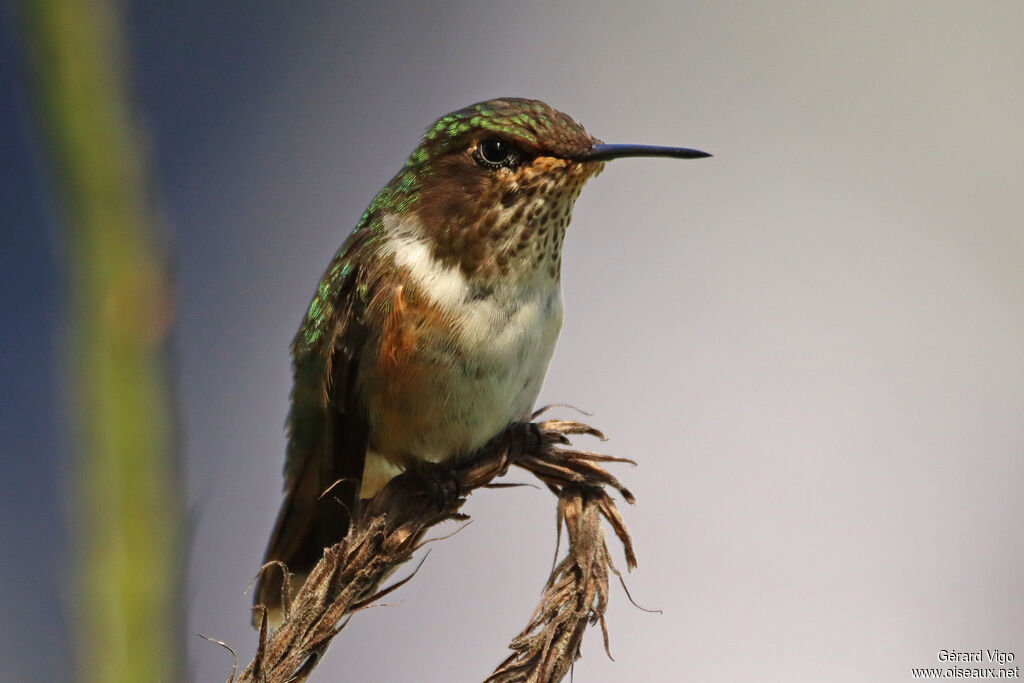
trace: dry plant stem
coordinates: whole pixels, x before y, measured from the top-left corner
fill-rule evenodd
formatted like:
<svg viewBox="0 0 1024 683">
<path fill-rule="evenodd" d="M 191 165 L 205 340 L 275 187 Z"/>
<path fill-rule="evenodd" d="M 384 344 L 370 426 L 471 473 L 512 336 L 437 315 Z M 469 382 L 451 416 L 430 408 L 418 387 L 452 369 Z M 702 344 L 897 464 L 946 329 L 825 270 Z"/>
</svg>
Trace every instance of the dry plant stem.
<svg viewBox="0 0 1024 683">
<path fill-rule="evenodd" d="M 608 497 L 603 491 L 574 485 L 563 487 L 559 493 L 559 524 L 564 524 L 569 538 L 569 552 L 551 574 L 541 600 L 529 624 L 511 643 L 512 654 L 487 678 L 487 683 L 506 683 L 524 681 L 542 683 L 561 680 L 579 656 L 583 635 L 588 625 L 597 622 L 601 624 L 606 653 L 608 649 L 608 635 L 604 617 L 608 601 L 610 573 L 617 574 L 606 545 L 602 525 L 602 497 Z"/>
<path fill-rule="evenodd" d="M 395 478 L 362 510 L 347 538 L 327 550 L 293 600 L 285 594 L 286 619 L 269 637 L 264 615 L 257 654 L 237 682 L 305 682 L 336 634 L 347 624 L 347 616 L 373 603 L 411 578 L 381 590 L 381 583 L 422 546 L 425 532 L 442 521 L 467 518 L 459 512 L 467 494 L 506 473 L 511 464 L 531 471 L 559 496 L 559 524 L 565 524 L 569 541 L 568 556 L 554 569 L 540 604 L 526 629 L 512 643 L 513 654 L 492 675 L 488 681 L 559 681 L 577 657 L 586 624 L 603 621 L 610 573 L 615 573 L 604 538 L 601 519 L 608 520 L 624 547 L 629 568 L 636 564 L 630 536 L 605 486 L 614 488 L 630 503 L 634 497 L 599 463 L 631 461 L 568 448 L 568 435 L 588 434 L 603 438 L 600 432 L 579 422 L 554 421 L 515 424 L 483 449 L 476 460 L 453 471 L 445 505 L 420 477 L 410 472 Z"/>
</svg>

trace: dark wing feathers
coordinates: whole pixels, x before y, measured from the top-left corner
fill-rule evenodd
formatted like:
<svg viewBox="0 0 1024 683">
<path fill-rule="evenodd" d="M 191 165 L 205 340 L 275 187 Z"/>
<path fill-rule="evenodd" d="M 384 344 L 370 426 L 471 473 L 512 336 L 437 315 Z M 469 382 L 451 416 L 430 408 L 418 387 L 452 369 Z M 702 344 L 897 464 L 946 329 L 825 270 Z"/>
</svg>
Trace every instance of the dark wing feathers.
<svg viewBox="0 0 1024 683">
<path fill-rule="evenodd" d="M 361 236 L 358 231 L 346 241 L 324 275 L 292 347 L 294 379 L 288 423 L 288 445 L 285 472 L 285 499 L 274 527 L 263 562 L 283 561 L 294 574 L 307 574 L 323 554 L 323 549 L 344 538 L 358 503 L 368 436 L 367 419 L 356 392 L 357 370 L 366 335 L 360 291 L 367 274 L 350 257 Z M 282 574 L 279 569 L 269 569 L 261 576 L 253 600 L 273 610 L 280 607 Z"/>
</svg>

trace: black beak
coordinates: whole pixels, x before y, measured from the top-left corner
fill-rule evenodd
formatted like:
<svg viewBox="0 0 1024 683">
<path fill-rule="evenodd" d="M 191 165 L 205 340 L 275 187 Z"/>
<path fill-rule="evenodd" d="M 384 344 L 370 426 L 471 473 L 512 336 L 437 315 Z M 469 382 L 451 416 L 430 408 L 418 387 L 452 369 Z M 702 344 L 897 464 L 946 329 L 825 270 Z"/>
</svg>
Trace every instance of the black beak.
<svg viewBox="0 0 1024 683">
<path fill-rule="evenodd" d="M 578 158 L 579 161 L 602 162 L 618 158 L 629 157 L 663 157 L 689 159 L 701 158 L 713 156 L 708 153 L 693 149 L 661 146 L 626 144 L 597 144 Z"/>
</svg>

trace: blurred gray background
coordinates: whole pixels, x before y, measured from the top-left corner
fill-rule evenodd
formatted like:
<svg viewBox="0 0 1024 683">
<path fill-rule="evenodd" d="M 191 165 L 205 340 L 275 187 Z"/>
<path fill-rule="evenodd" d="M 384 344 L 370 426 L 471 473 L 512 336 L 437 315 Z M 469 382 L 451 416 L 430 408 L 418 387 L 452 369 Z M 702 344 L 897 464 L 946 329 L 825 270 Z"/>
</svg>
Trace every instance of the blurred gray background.
<svg viewBox="0 0 1024 683">
<path fill-rule="evenodd" d="M 196 681 L 223 681 L 231 657 L 192 632 L 227 641 L 247 661 L 255 647 L 247 593 L 279 504 L 290 369 L 287 349 L 322 270 L 374 194 L 398 169 L 427 125 L 447 111 L 501 94 L 539 98 L 568 113 L 605 141 L 690 145 L 716 154 L 700 161 L 618 160 L 586 188 L 577 206 L 564 259 L 565 327 L 540 400 L 584 406 L 612 440 L 600 447 L 640 463 L 615 470 L 639 498 L 625 513 L 641 562 L 627 580 L 636 601 L 663 614 L 641 612 L 614 586 L 609 621 L 614 662 L 604 657 L 599 630 L 589 632 L 575 675 L 578 681 L 903 681 L 914 667 L 937 666 L 938 650 L 1002 649 L 1024 660 L 1024 496 L 1024 125 L 1024 3 L 917 2 L 813 3 L 302 3 L 128 2 L 126 12 L 138 103 L 148 128 L 179 276 L 178 387 L 192 532 L 187 593 L 190 671 Z M 63 619 L 69 539 L 62 476 L 68 443 L 59 370 L 62 245 L 25 91 L 24 52 L 11 11 L 0 11 L 0 315 L 0 455 L 3 459 L 1 584 L 6 592 L 0 650 L 5 680 L 60 680 L 70 675 L 70 642 Z M 554 553 L 554 500 L 546 491 L 524 488 L 476 493 L 465 508 L 475 522 L 434 549 L 415 579 L 388 599 L 394 605 L 360 613 L 331 648 L 314 681 L 470 681 L 489 673 L 532 610 Z"/>
</svg>

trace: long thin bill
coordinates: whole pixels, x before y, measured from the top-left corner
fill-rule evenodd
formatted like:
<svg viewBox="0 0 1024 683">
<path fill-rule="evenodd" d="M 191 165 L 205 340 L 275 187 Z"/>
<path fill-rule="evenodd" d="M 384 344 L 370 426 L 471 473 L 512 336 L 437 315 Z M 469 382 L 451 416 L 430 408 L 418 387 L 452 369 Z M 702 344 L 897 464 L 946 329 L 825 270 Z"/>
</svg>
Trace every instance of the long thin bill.
<svg viewBox="0 0 1024 683">
<path fill-rule="evenodd" d="M 590 161 L 595 162 L 627 157 L 660 157 L 692 159 L 709 157 L 713 155 L 699 150 L 684 148 L 648 145 L 622 144 L 597 144 L 577 159 L 581 161 Z"/>
</svg>

